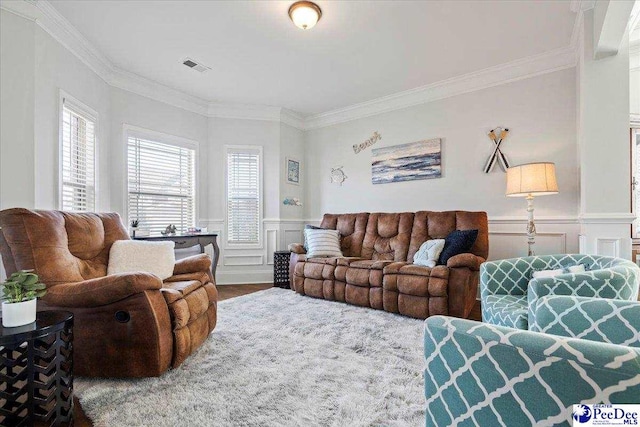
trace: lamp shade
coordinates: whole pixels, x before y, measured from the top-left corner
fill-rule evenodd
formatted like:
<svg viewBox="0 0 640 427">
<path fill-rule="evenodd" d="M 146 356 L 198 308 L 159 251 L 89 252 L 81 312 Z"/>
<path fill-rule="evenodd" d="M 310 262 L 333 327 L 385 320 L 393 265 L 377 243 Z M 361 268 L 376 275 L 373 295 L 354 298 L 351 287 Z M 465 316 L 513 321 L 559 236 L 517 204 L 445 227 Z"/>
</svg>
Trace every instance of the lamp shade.
<svg viewBox="0 0 640 427">
<path fill-rule="evenodd" d="M 510 197 L 525 197 L 531 195 L 536 196 L 543 195 L 558 194 L 558 188 L 555 171 L 555 163 L 545 162 L 541 163 L 529 163 L 507 168 L 507 182 L 506 195 Z"/>
</svg>

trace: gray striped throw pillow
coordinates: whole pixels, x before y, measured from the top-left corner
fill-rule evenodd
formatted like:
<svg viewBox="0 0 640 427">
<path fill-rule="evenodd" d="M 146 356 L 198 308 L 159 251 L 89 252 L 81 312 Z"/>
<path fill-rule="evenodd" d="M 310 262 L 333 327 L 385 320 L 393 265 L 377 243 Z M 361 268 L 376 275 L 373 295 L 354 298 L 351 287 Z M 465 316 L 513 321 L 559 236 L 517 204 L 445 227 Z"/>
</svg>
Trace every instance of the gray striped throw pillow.
<svg viewBox="0 0 640 427">
<path fill-rule="evenodd" d="M 337 230 L 319 229 L 305 229 L 304 231 L 308 249 L 307 254 L 307 258 L 320 257 L 343 257 L 340 246 L 340 235 Z"/>
</svg>

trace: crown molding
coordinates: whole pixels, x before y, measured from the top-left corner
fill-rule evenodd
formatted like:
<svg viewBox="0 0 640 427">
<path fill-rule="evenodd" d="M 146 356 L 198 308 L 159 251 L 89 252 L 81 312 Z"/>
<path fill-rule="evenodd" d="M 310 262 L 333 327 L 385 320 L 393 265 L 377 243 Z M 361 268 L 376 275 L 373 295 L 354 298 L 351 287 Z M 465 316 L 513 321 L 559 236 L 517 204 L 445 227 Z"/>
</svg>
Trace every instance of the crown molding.
<svg viewBox="0 0 640 427">
<path fill-rule="evenodd" d="M 230 118 L 275 121 L 284 121 L 281 114 L 282 108 L 269 106 L 215 103 L 186 93 L 117 67 L 85 38 L 79 31 L 46 0 L 0 0 L 0 8 L 29 20 L 33 21 L 80 60 L 110 86 L 124 90 L 198 114 L 209 117 Z M 296 127 L 302 128 L 302 119 L 297 113 L 291 112 L 287 115 L 287 124 Z"/>
<path fill-rule="evenodd" d="M 201 115 L 207 116 L 209 103 L 205 100 L 150 80 L 136 74 L 116 68 L 109 76 L 106 82 L 111 86 L 130 92 L 167 104 Z"/>
<path fill-rule="evenodd" d="M 552 72 L 574 67 L 578 61 L 575 47 L 570 46 L 537 55 L 528 57 L 475 72 L 452 78 L 424 86 L 339 109 L 311 116 L 305 117 L 305 129 L 311 129 L 318 128 L 405 108 L 500 85 L 533 77 Z"/>
<path fill-rule="evenodd" d="M 595 4 L 595 0 L 571 0 L 570 3 L 570 10 L 575 13 L 582 12 L 594 8 Z"/>
<path fill-rule="evenodd" d="M 211 117 L 233 119 L 246 119 L 272 121 L 280 121 L 280 115 L 281 109 L 280 107 L 243 104 L 225 104 L 213 102 L 210 102 L 207 111 L 207 116 Z"/>
<path fill-rule="evenodd" d="M 281 110 L 281 122 L 286 124 L 292 127 L 302 130 L 306 130 L 305 123 L 305 117 L 295 111 L 283 108 Z"/>
<path fill-rule="evenodd" d="M 208 117 L 277 121 L 301 130 L 309 130 L 380 114 L 533 77 L 552 72 L 574 67 L 577 62 L 576 46 L 578 37 L 572 35 L 572 41 L 569 46 L 449 79 L 343 108 L 308 116 L 281 107 L 243 104 L 226 104 L 204 99 L 178 90 L 117 67 L 82 35 L 79 31 L 46 0 L 0 0 L 0 8 L 33 21 L 78 58 L 109 85 L 161 102 Z M 581 12 L 593 6 L 593 1 L 573 0 L 571 6 L 578 5 Z M 574 34 L 579 26 L 582 13 L 577 13 Z"/>
<path fill-rule="evenodd" d="M 557 225 L 578 224 L 579 220 L 577 216 L 565 215 L 561 216 L 544 216 L 535 218 L 535 224 L 548 224 Z M 500 225 L 516 225 L 527 224 L 528 221 L 526 216 L 491 216 L 487 219 L 489 224 Z"/>
</svg>

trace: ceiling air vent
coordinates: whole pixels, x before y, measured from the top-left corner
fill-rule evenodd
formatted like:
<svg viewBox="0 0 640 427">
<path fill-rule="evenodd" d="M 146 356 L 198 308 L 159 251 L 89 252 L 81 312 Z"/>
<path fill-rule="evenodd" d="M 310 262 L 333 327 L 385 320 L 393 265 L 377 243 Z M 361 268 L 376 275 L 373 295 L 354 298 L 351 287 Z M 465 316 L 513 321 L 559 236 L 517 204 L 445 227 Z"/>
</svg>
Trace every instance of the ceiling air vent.
<svg viewBox="0 0 640 427">
<path fill-rule="evenodd" d="M 184 65 L 199 72 L 204 72 L 211 69 L 208 67 L 202 64 L 197 61 L 190 58 L 186 58 L 183 62 Z"/>
</svg>

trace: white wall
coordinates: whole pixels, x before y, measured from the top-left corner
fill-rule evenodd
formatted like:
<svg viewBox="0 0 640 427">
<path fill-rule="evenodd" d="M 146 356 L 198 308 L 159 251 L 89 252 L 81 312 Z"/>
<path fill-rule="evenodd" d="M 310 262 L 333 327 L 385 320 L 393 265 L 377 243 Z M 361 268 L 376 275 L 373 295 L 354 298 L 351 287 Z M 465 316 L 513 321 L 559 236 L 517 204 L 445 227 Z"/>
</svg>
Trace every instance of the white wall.
<svg viewBox="0 0 640 427">
<path fill-rule="evenodd" d="M 31 21 L 0 9 L 0 85 L 1 89 L 0 94 L 0 209 L 18 206 L 34 207 L 36 190 L 34 167 L 35 162 L 34 131 L 34 92 L 35 54 L 34 50 L 35 24 Z"/>
<path fill-rule="evenodd" d="M 126 219 L 126 193 L 127 189 L 126 164 L 126 147 L 124 127 L 128 125 L 194 141 L 199 144 L 197 165 L 198 171 L 198 208 L 197 219 L 208 218 L 209 205 L 208 200 L 208 170 L 212 167 L 208 162 L 208 118 L 204 116 L 194 113 L 126 91 L 111 86 L 109 93 L 112 112 L 110 126 L 111 137 L 109 143 L 111 163 L 110 170 L 110 210 L 117 211 Z"/>
<path fill-rule="evenodd" d="M 584 253 L 607 255 L 631 258 L 631 223 L 634 217 L 630 212 L 631 177 L 629 127 L 629 41 L 628 32 L 624 32 L 618 54 L 600 59 L 594 59 L 594 11 L 588 11 L 584 14 L 577 72 L 577 80 L 579 93 L 578 114 L 578 137 L 579 145 L 581 196 L 580 210 L 581 226 L 580 251 Z"/>
<path fill-rule="evenodd" d="M 0 208 L 15 206 L 57 208 L 57 165 L 59 92 L 61 88 L 98 112 L 98 174 L 99 183 L 98 210 L 115 210 L 125 215 L 126 192 L 124 124 L 198 141 L 199 224 L 219 233 L 221 252 L 218 283 L 264 282 L 271 280 L 273 252 L 301 239 L 304 223 L 318 221 L 324 212 L 443 210 L 447 209 L 486 210 L 490 216 L 491 258 L 525 255 L 525 200 L 504 198 L 505 174 L 497 170 L 487 175 L 481 171 L 493 145 L 485 133 L 499 125 L 512 129 L 502 148 L 513 164 L 535 161 L 556 161 L 561 195 L 535 198 L 539 253 L 578 251 L 579 216 L 585 213 L 620 213 L 624 203 L 628 203 L 628 176 L 624 166 L 628 160 L 628 147 L 623 151 L 619 135 L 599 129 L 601 117 L 615 117 L 616 124 L 623 109 L 616 100 L 615 109 L 604 101 L 610 96 L 628 101 L 607 91 L 605 85 L 616 83 L 627 58 L 615 57 L 592 63 L 582 52 L 579 72 L 571 68 L 420 105 L 304 132 L 278 121 L 247 120 L 207 117 L 108 85 L 76 57 L 33 22 L 3 10 L 0 14 L 0 108 Z M 257 145 L 263 147 L 263 199 L 262 244 L 253 248 L 232 248 L 225 241 L 225 145 Z M 356 155 L 351 146 L 368 139 L 375 130 L 383 136 L 374 148 L 433 138 L 443 138 L 443 177 L 439 179 L 379 185 L 371 185 L 371 147 Z M 302 159 L 302 186 L 286 184 L 285 157 Z M 343 166 L 348 179 L 341 187 L 329 182 L 330 167 Z M 282 205 L 284 197 L 300 197 L 303 208 Z M 590 141 L 578 148 L 576 122 L 582 135 L 589 134 Z M 579 186 L 579 158 L 582 156 L 582 195 Z M 625 83 L 615 90 L 628 90 Z M 615 140 L 614 148 L 606 145 Z"/>
<path fill-rule="evenodd" d="M 513 165 L 533 161 L 556 161 L 560 195 L 535 198 L 536 214 L 541 220 L 538 226 L 539 233 L 559 231 L 568 235 L 551 237 L 545 248 L 550 251 L 563 248 L 573 250 L 577 249 L 578 177 L 576 151 L 575 117 L 576 113 L 575 72 L 569 69 L 421 105 L 310 131 L 306 134 L 306 218 L 317 219 L 327 212 L 447 210 L 487 210 L 493 231 L 504 233 L 492 237 L 492 254 L 506 255 L 505 245 L 511 247 L 510 240 L 522 240 L 526 205 L 523 199 L 505 197 L 505 174 L 497 168 L 490 174 L 483 174 L 483 167 L 492 150 L 492 143 L 486 133 L 496 126 L 509 127 L 510 134 L 501 147 Z M 373 148 L 377 148 L 433 138 L 442 138 L 443 178 L 376 185 L 371 184 L 371 147 L 355 155 L 351 145 L 367 140 L 375 130 L 383 137 Z M 329 182 L 330 167 L 343 166 L 348 178 L 341 187 Z M 521 251 L 516 243 L 509 251 L 514 256 L 527 251 L 524 243 Z"/>
<path fill-rule="evenodd" d="M 633 41 L 630 48 L 630 55 L 629 59 L 630 71 L 630 113 L 640 117 L 640 28 L 636 28 L 629 38 Z"/>
<path fill-rule="evenodd" d="M 304 170 L 305 166 L 304 157 L 305 150 L 304 139 L 304 132 L 285 124 L 280 124 L 280 142 L 281 154 L 280 177 L 280 192 L 281 196 L 280 205 L 280 218 L 284 220 L 299 220 L 304 218 L 304 204 L 307 202 L 304 199 L 304 190 L 305 186 L 304 177 Z M 286 161 L 286 157 L 301 161 L 301 181 L 300 185 L 291 184 L 286 181 L 287 176 Z M 284 198 L 298 198 L 303 203 L 302 207 L 281 204 Z"/>
<path fill-rule="evenodd" d="M 211 118 L 110 86 L 66 48 L 32 21 L 2 9 L 1 14 L 1 99 L 0 178 L 0 208 L 17 206 L 44 209 L 58 209 L 58 167 L 60 94 L 62 90 L 97 112 L 98 118 L 97 146 L 98 172 L 97 211 L 118 211 L 126 222 L 126 168 L 125 125 L 198 142 L 198 223 L 220 233 L 219 239 L 221 250 L 219 283 L 268 282 L 272 277 L 273 251 L 286 248 L 287 243 L 301 239 L 303 209 L 281 205 L 284 196 L 303 197 L 303 187 L 284 183 L 284 165 L 286 156 L 304 159 L 303 132 L 276 121 Z M 227 245 L 225 233 L 225 145 L 257 145 L 263 148 L 263 215 L 261 244 L 254 248 L 232 248 Z"/>
<path fill-rule="evenodd" d="M 482 169 L 494 146 L 486 132 L 497 126 L 509 127 L 510 133 L 501 146 L 513 165 L 535 161 L 554 161 L 557 165 L 560 195 L 536 198 L 536 213 L 541 216 L 577 216 L 578 192 L 575 125 L 575 72 L 570 69 L 409 108 L 307 132 L 307 214 L 309 218 L 319 218 L 324 212 L 370 211 L 414 211 L 422 209 L 443 210 L 447 209 L 486 210 L 490 216 L 522 216 L 525 208 L 524 200 L 504 197 L 505 175 L 497 166 L 491 174 L 484 174 Z M 376 185 L 371 184 L 371 147 L 355 155 L 351 145 L 365 141 L 376 130 L 383 136 L 373 149 L 433 138 L 442 138 L 443 178 Z M 343 166 L 348 178 L 342 187 L 329 183 L 330 167 Z"/>
<path fill-rule="evenodd" d="M 96 154 L 97 166 L 96 175 L 97 181 L 96 210 L 102 211 L 111 209 L 109 196 L 111 169 L 110 154 L 110 87 L 75 56 L 54 39 L 40 27 L 35 26 L 35 101 L 34 118 L 35 140 L 35 207 L 39 209 L 59 209 L 58 167 L 60 108 L 60 89 L 97 111 Z"/>
<path fill-rule="evenodd" d="M 206 224 L 210 230 L 218 232 L 221 250 L 218 274 L 220 283 L 236 283 L 263 282 L 272 280 L 273 251 L 286 247 L 284 235 L 293 228 L 296 232 L 295 241 L 300 235 L 301 221 L 293 221 L 293 225 L 283 226 L 282 218 L 293 218 L 282 204 L 283 198 L 289 195 L 291 186 L 283 183 L 284 177 L 282 173 L 285 155 L 295 155 L 302 158 L 302 133 L 274 121 L 246 120 L 219 118 L 209 118 L 208 153 L 211 162 L 207 183 L 210 211 Z M 260 245 L 248 248 L 234 246 L 227 243 L 225 224 L 226 218 L 225 161 L 225 148 L 229 145 L 245 145 L 262 147 L 263 157 L 263 207 Z M 300 188 L 296 187 L 296 191 L 300 194 Z"/>
</svg>

